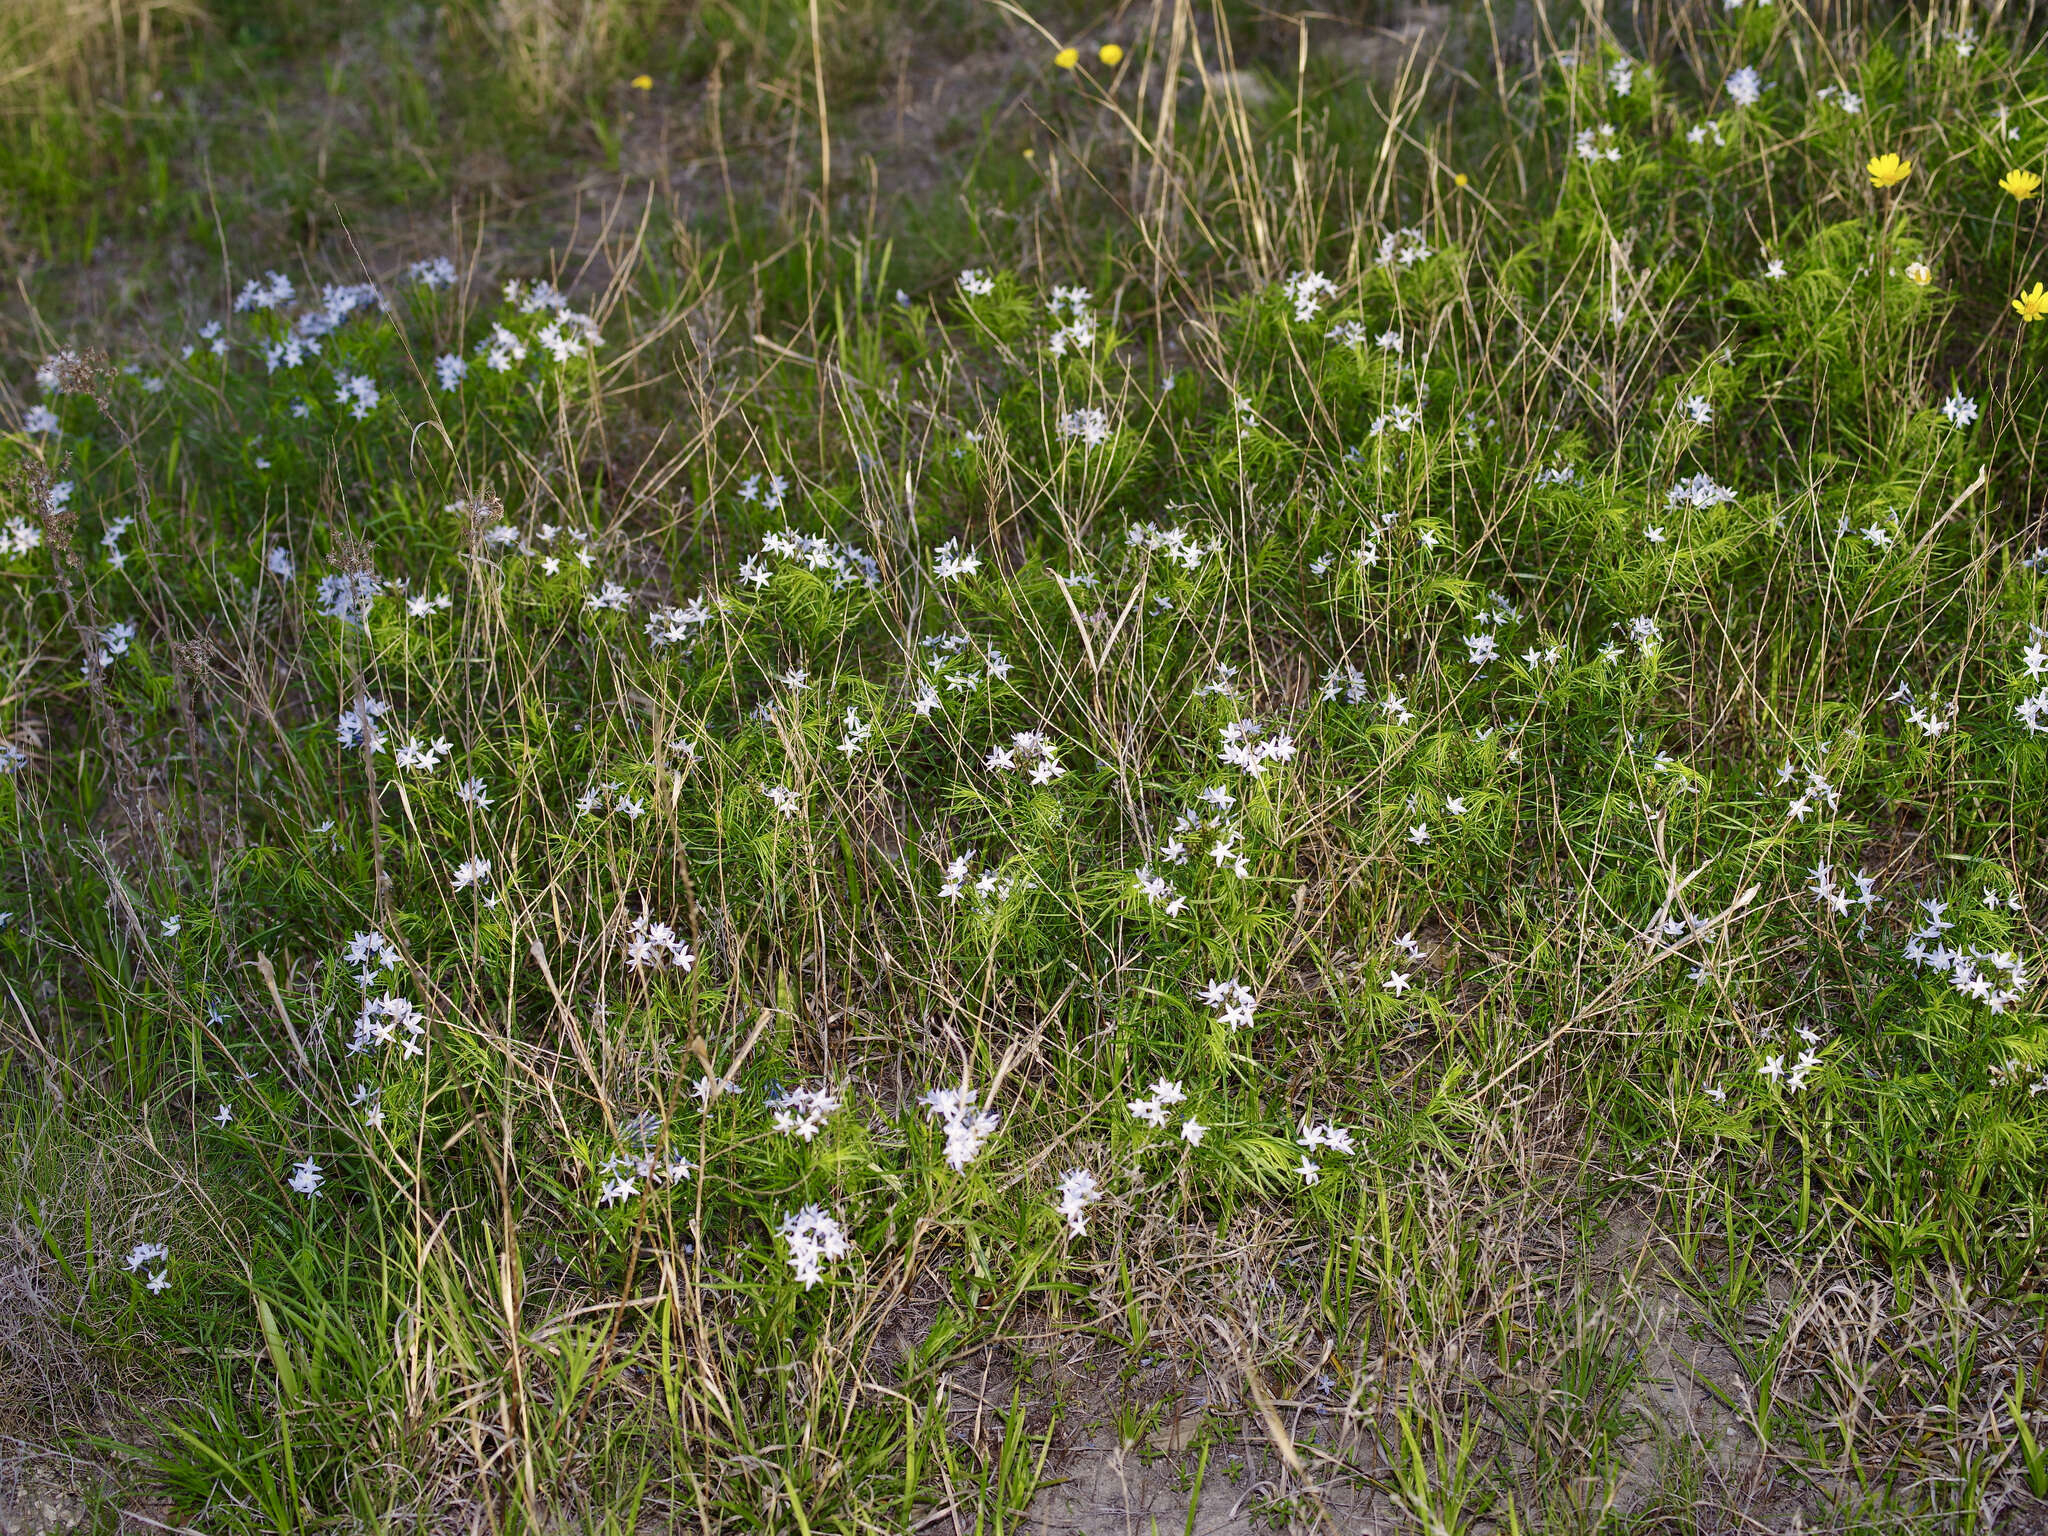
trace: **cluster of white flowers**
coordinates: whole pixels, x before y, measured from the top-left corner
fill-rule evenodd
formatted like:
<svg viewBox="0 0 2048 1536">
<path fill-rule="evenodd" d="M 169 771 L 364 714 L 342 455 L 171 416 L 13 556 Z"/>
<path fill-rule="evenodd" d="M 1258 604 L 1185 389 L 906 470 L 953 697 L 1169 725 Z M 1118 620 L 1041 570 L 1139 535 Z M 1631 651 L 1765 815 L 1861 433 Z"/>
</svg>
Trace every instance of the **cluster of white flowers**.
<svg viewBox="0 0 2048 1536">
<path fill-rule="evenodd" d="M 977 573 L 981 566 L 980 556 L 972 550 L 964 550 L 958 538 L 945 540 L 932 554 L 932 570 L 935 580 L 952 581 Z"/>
<path fill-rule="evenodd" d="M 1615 141 L 1617 131 L 1612 124 L 1603 122 L 1596 127 L 1580 130 L 1574 137 L 1574 152 L 1579 159 L 1590 162 L 1620 162 L 1621 152 Z"/>
<path fill-rule="evenodd" d="M 1380 550 L 1376 541 L 1366 537 L 1351 556 L 1358 573 L 1362 577 L 1380 563 Z M 1340 557 L 1329 550 L 1324 550 L 1310 561 L 1309 569 L 1312 575 L 1319 577 L 1327 576 L 1339 561 Z"/>
<path fill-rule="evenodd" d="M 310 1200 L 316 1197 L 325 1180 L 325 1176 L 316 1161 L 310 1156 L 294 1166 L 289 1186 L 292 1190 L 305 1196 Z"/>
<path fill-rule="evenodd" d="M 1061 439 L 1079 441 L 1084 449 L 1096 447 L 1108 441 L 1113 430 L 1109 416 L 1103 409 L 1095 407 L 1082 407 L 1061 415 L 1055 423 L 1056 432 Z"/>
<path fill-rule="evenodd" d="M 565 309 L 556 314 L 535 333 L 534 341 L 544 349 L 555 363 L 563 364 L 603 345 L 601 329 L 590 316 Z"/>
<path fill-rule="evenodd" d="M 1706 472 L 1700 472 L 1668 489 L 1666 500 L 1669 506 L 1705 509 L 1735 501 L 1738 494 L 1732 489 L 1718 484 Z"/>
<path fill-rule="evenodd" d="M 288 276 L 270 269 L 262 279 L 247 280 L 233 303 L 234 312 L 281 310 L 289 306 L 296 298 L 296 288 Z"/>
<path fill-rule="evenodd" d="M 451 260 L 445 256 L 437 256 L 414 261 L 407 267 L 407 278 L 411 283 L 431 290 L 452 287 L 457 279 L 457 272 Z"/>
<path fill-rule="evenodd" d="M 739 482 L 735 493 L 743 504 L 758 504 L 768 511 L 779 511 L 784 507 L 791 485 L 787 477 L 779 473 L 769 471 L 752 473 Z"/>
<path fill-rule="evenodd" d="M 985 297 L 992 294 L 995 288 L 994 279 L 981 269 L 969 268 L 961 271 L 956 278 L 957 285 L 962 292 L 971 297 Z"/>
<path fill-rule="evenodd" d="M 993 866 L 986 869 L 970 888 L 965 885 L 972 868 L 973 855 L 969 853 L 955 857 L 947 863 L 939 894 L 942 899 L 958 903 L 971 888 L 978 903 L 985 906 L 1005 900 L 1018 889 L 1029 886 L 1028 877 Z"/>
<path fill-rule="evenodd" d="M 1185 809 L 1176 817 L 1169 840 L 1153 856 L 1164 865 L 1186 866 L 1192 857 L 1184 838 L 1211 839 L 1207 854 L 1219 871 L 1226 871 L 1239 879 L 1250 878 L 1249 861 L 1239 847 L 1240 830 L 1227 815 L 1236 802 L 1233 796 L 1221 785 L 1208 787 L 1197 798 L 1213 810 Z M 1150 903 L 1163 906 L 1167 916 L 1176 916 L 1184 909 L 1186 899 L 1148 863 L 1136 870 L 1133 889 Z"/>
<path fill-rule="evenodd" d="M 1348 1156 L 1355 1152 L 1355 1145 L 1351 1131 L 1326 1121 L 1316 1121 L 1312 1114 L 1304 1116 L 1295 1143 L 1305 1149 L 1296 1170 L 1306 1187 L 1312 1187 L 1319 1182 L 1321 1169 L 1310 1154 L 1325 1150 Z"/>
<path fill-rule="evenodd" d="M 789 1262 L 794 1278 L 810 1290 L 822 1280 L 822 1264 L 844 1258 L 852 1248 L 838 1220 L 814 1204 L 784 1216 L 777 1230 L 789 1246 Z"/>
<path fill-rule="evenodd" d="M 375 1047 L 399 1043 L 403 1059 L 413 1059 L 425 1055 L 424 1040 L 427 1028 L 424 1014 L 408 999 L 388 992 L 381 998 L 363 1000 L 347 1050 L 350 1055 L 361 1054 Z M 407 1037 L 400 1042 L 397 1035 L 401 1028 Z"/>
<path fill-rule="evenodd" d="M 358 986 L 366 990 L 376 985 L 382 972 L 401 965 L 402 957 L 395 945 L 378 929 L 356 932 L 343 950 L 344 961 L 355 973 Z"/>
<path fill-rule="evenodd" d="M 371 603 L 383 592 L 384 582 L 374 572 L 358 571 L 347 573 L 331 573 L 320 578 L 316 587 L 316 604 L 319 612 L 347 624 L 365 624 Z"/>
<path fill-rule="evenodd" d="M 1257 719 L 1241 718 L 1220 727 L 1221 743 L 1218 758 L 1223 765 L 1236 767 L 1254 779 L 1263 778 L 1270 764 L 1290 762 L 1297 754 L 1296 742 L 1290 733 L 1276 730 L 1270 731 Z"/>
<path fill-rule="evenodd" d="M 1371 694 L 1374 689 L 1365 674 L 1356 667 L 1347 663 L 1339 667 L 1332 666 L 1323 676 L 1319 696 L 1323 702 L 1335 702 L 1341 700 L 1350 705 L 1362 704 Z"/>
<path fill-rule="evenodd" d="M 87 661 L 81 668 L 81 674 L 91 676 L 96 671 L 104 671 L 118 658 L 126 654 L 138 633 L 137 626 L 131 621 L 120 621 L 103 628 L 98 632 L 93 650 Z"/>
<path fill-rule="evenodd" d="M 1896 518 L 1889 524 L 1876 520 L 1859 529 L 1852 529 L 1849 515 L 1845 513 L 1838 518 L 1835 532 L 1838 540 L 1854 536 L 1876 549 L 1882 550 L 1892 548 L 1898 537 Z M 1911 691 L 1902 685 L 1900 693 L 1894 696 L 1894 702 L 1911 702 Z"/>
<path fill-rule="evenodd" d="M 322 351 L 318 338 L 302 336 L 295 332 L 290 332 L 283 339 L 261 343 L 260 350 L 268 373 L 274 373 L 281 369 L 289 371 L 297 368 Z"/>
<path fill-rule="evenodd" d="M 1249 1028 L 1254 1024 L 1257 995 L 1235 978 L 1227 979 L 1213 979 L 1199 990 L 1198 999 L 1212 1010 L 1217 1021 L 1233 1031 Z"/>
<path fill-rule="evenodd" d="M 1165 1129 L 1170 1108 L 1186 1101 L 1187 1095 L 1180 1081 L 1162 1078 L 1150 1085 L 1149 1096 L 1128 1101 L 1127 1109 L 1133 1117 L 1156 1129 Z M 1191 1146 L 1200 1146 L 1208 1128 L 1191 1116 L 1185 1116 L 1178 1135 Z"/>
<path fill-rule="evenodd" d="M 1348 1128 L 1338 1126 L 1326 1120 L 1319 1121 L 1311 1113 L 1302 1118 L 1296 1143 L 1311 1152 L 1326 1150 L 1345 1156 L 1353 1155 L 1356 1150 L 1354 1135 Z"/>
<path fill-rule="evenodd" d="M 479 340 L 475 349 L 490 369 L 500 373 L 507 372 L 526 359 L 529 350 L 525 339 L 499 322 L 493 322 L 489 335 Z M 461 373 L 466 377 L 466 365 Z M 437 373 L 441 372 L 437 363 Z"/>
<path fill-rule="evenodd" d="M 1427 242 L 1421 228 L 1403 227 L 1382 235 L 1377 247 L 1376 264 L 1382 266 L 1411 267 L 1431 257 L 1435 253 Z"/>
<path fill-rule="evenodd" d="M 809 1142 L 821 1132 L 829 1116 L 841 1107 L 841 1097 L 827 1088 L 807 1088 L 800 1086 L 771 1093 L 765 1103 L 773 1114 L 773 1127 L 777 1132 Z"/>
<path fill-rule="evenodd" d="M 1170 1107 L 1185 1102 L 1187 1096 L 1180 1081 L 1160 1078 L 1151 1085 L 1150 1096 L 1129 1101 L 1127 1111 L 1135 1118 L 1158 1129 L 1165 1128 Z"/>
<path fill-rule="evenodd" d="M 398 769 L 423 774 L 433 774 L 453 749 L 453 745 L 446 737 L 440 737 L 429 743 L 413 734 L 394 752 L 394 764 Z"/>
<path fill-rule="evenodd" d="M 1789 1069 L 1784 1065 L 1784 1053 L 1775 1053 L 1763 1058 L 1757 1068 L 1759 1075 L 1776 1084 L 1782 1084 L 1787 1093 L 1796 1094 L 1802 1092 L 1807 1085 L 1810 1074 L 1823 1064 L 1822 1057 L 1811 1048 L 1802 1050 Z"/>
<path fill-rule="evenodd" d="M 1951 701 L 1944 710 L 1943 706 L 1931 704 L 1926 706 L 1912 705 L 1907 712 L 1907 722 L 1919 729 L 1926 739 L 1936 739 L 1954 728 L 1958 717 L 1958 706 Z"/>
<path fill-rule="evenodd" d="M 1048 339 L 1046 350 L 1055 357 L 1084 352 L 1095 344 L 1100 328 L 1090 307 L 1091 295 L 1087 288 L 1079 286 L 1054 286 L 1047 308 L 1059 324 Z"/>
<path fill-rule="evenodd" d="M 844 712 L 842 720 L 842 736 L 835 749 L 850 761 L 861 752 L 874 733 L 874 725 L 861 719 L 856 708 L 849 706 Z"/>
<path fill-rule="evenodd" d="M 929 1091 L 919 1102 L 943 1126 L 946 1138 L 945 1160 L 956 1174 L 977 1158 L 986 1143 L 996 1132 L 999 1122 L 996 1113 L 980 1106 L 970 1085 L 963 1084 L 960 1088 L 940 1088 Z"/>
<path fill-rule="evenodd" d="M 1391 328 L 1375 334 L 1369 326 L 1353 319 L 1336 323 L 1328 334 L 1330 340 L 1338 344 L 1361 349 L 1370 342 L 1380 350 L 1400 354 L 1404 346 L 1404 337 L 1400 330 Z"/>
<path fill-rule="evenodd" d="M 596 815 L 609 809 L 625 817 L 629 822 L 636 821 L 647 812 L 647 804 L 624 793 L 617 782 L 589 786 L 572 804 L 580 816 Z"/>
<path fill-rule="evenodd" d="M 1058 1210 L 1068 1223 L 1070 1233 L 1075 1236 L 1086 1235 L 1086 1209 L 1101 1199 L 1101 1190 L 1093 1173 L 1088 1169 L 1077 1167 L 1068 1170 L 1060 1180 Z"/>
<path fill-rule="evenodd" d="M 352 417 L 357 420 L 365 420 L 380 402 L 381 396 L 376 384 L 368 375 L 337 371 L 334 403 L 347 406 Z"/>
<path fill-rule="evenodd" d="M 525 284 L 514 278 L 504 285 L 504 298 L 524 317 L 543 313 L 549 317 L 531 338 L 559 364 L 603 344 L 601 329 L 592 317 L 569 308 L 567 297 L 544 278 Z M 492 369 L 502 372 L 528 355 L 517 334 L 500 325 L 494 325 L 492 335 L 478 345 Z"/>
<path fill-rule="evenodd" d="M 715 616 L 715 606 L 700 594 L 684 604 L 677 606 L 657 606 L 650 613 L 645 624 L 645 632 L 652 646 L 657 649 L 672 645 L 685 646 L 691 644 Z"/>
<path fill-rule="evenodd" d="M 160 1293 L 169 1287 L 168 1262 L 170 1254 L 168 1246 L 161 1243 L 145 1242 L 134 1245 L 126 1256 L 125 1268 L 131 1274 L 153 1265 L 164 1265 L 149 1277 L 145 1285 L 152 1294 Z"/>
<path fill-rule="evenodd" d="M 2014 717 L 2032 734 L 2048 734 L 2048 686 L 2033 694 L 2023 698 L 2014 706 Z M 2039 667 L 2030 667 L 2030 675 L 2037 677 L 2041 675 Z"/>
<path fill-rule="evenodd" d="M 1325 301 L 1336 298 L 1338 286 L 1319 271 L 1293 273 L 1282 285 L 1282 291 L 1292 307 L 1294 322 L 1304 324 L 1312 322 Z"/>
<path fill-rule="evenodd" d="M 950 692 L 969 697 L 978 691 L 985 675 L 992 682 L 1008 681 L 1012 667 L 1004 653 L 993 647 L 982 646 L 980 653 L 982 668 L 978 670 L 960 665 L 965 653 L 973 642 L 966 633 L 956 632 L 920 637 L 920 648 L 927 652 L 926 666 Z M 937 688 L 930 682 L 921 681 L 908 706 L 921 718 L 928 718 L 941 702 Z"/>
<path fill-rule="evenodd" d="M 1883 898 L 1875 893 L 1875 877 L 1858 869 L 1851 877 L 1858 887 L 1858 894 L 1852 899 L 1835 884 L 1833 865 L 1823 858 L 1809 872 L 1813 879 L 1807 890 L 1818 902 L 1837 915 L 1845 915 L 1855 906 L 1867 908 L 1883 904 Z"/>
<path fill-rule="evenodd" d="M 1947 974 L 1954 991 L 1985 1004 L 1993 1015 L 2002 1015 L 2018 1003 L 2030 984 L 2024 960 L 2013 951 L 1950 947 L 1943 936 L 1957 925 L 1945 918 L 1950 902 L 1927 898 L 1919 903 L 1928 920 L 1909 937 L 1902 956 L 1916 966 Z M 1984 905 L 1994 911 L 2002 903 L 1996 891 L 1986 891 Z M 2016 911 L 2020 908 L 2017 896 L 2003 900 Z M 2004 977 L 2003 987 L 1993 979 L 1995 975 Z"/>
<path fill-rule="evenodd" d="M 1744 65 L 1731 73 L 1726 82 L 1726 89 L 1731 100 L 1739 107 L 1751 107 L 1758 102 L 1765 87 L 1757 69 Z"/>
<path fill-rule="evenodd" d="M 1161 906 L 1168 917 L 1178 916 L 1186 904 L 1186 897 L 1178 893 L 1174 886 L 1148 864 L 1141 864 L 1134 874 L 1133 890 L 1149 904 Z"/>
<path fill-rule="evenodd" d="M 340 746 L 349 750 L 367 749 L 373 752 L 385 749 L 385 731 L 375 722 L 391 708 L 386 701 L 363 694 L 353 707 L 345 706 L 337 712 L 337 739 Z"/>
<path fill-rule="evenodd" d="M 692 1178 L 696 1166 L 686 1157 L 671 1152 L 664 1154 L 659 1150 L 664 1128 L 658 1115 L 648 1114 L 635 1117 L 620 1127 L 620 1136 L 629 1149 L 608 1157 L 597 1169 L 599 1180 L 598 1205 L 622 1204 L 640 1193 L 642 1181 L 650 1187 L 662 1185 L 673 1186 Z"/>
<path fill-rule="evenodd" d="M 1153 522 L 1128 524 L 1125 531 L 1126 544 L 1154 554 L 1161 554 L 1191 572 L 1198 570 L 1205 556 L 1222 554 L 1223 542 L 1218 538 L 1205 546 L 1199 537 L 1178 525 L 1163 529 Z"/>
<path fill-rule="evenodd" d="M 1387 411 L 1376 415 L 1368 429 L 1368 438 L 1376 438 L 1388 431 L 1406 434 L 1414 430 L 1422 421 L 1420 408 L 1397 402 Z"/>
<path fill-rule="evenodd" d="M 109 569 L 119 570 L 126 567 L 126 552 L 120 548 L 120 539 L 133 527 L 135 519 L 129 515 L 122 515 L 111 519 L 105 524 L 100 541 L 101 545 L 107 552 Z"/>
<path fill-rule="evenodd" d="M 1067 770 L 1059 761 L 1056 748 L 1042 731 L 1027 731 L 1014 732 L 1009 747 L 993 747 L 984 759 L 984 767 L 996 772 L 1028 771 L 1030 782 L 1038 786 L 1048 785 L 1063 776 Z"/>
<path fill-rule="evenodd" d="M 856 545 L 822 536 L 805 535 L 786 528 L 763 536 L 760 556 L 794 561 L 817 573 L 830 575 L 835 592 L 857 584 L 872 590 L 881 584 L 880 564 Z M 759 558 L 744 562 L 738 572 L 740 581 L 757 589 L 768 587 L 774 572 Z M 771 488 L 782 483 L 779 475 L 771 480 Z M 780 502 L 780 491 L 776 491 L 776 504 Z"/>
<path fill-rule="evenodd" d="M 302 336 L 317 337 L 331 334 L 358 310 L 367 308 L 383 310 L 388 304 L 374 283 L 323 285 L 319 304 L 301 313 L 294 322 L 294 330 Z"/>
<path fill-rule="evenodd" d="M 1792 798 L 1788 807 L 1788 818 L 1802 823 L 1812 811 L 1817 802 L 1824 802 L 1830 812 L 1839 810 L 1840 790 L 1817 770 L 1807 769 L 1804 791 Z M 1792 783 L 1798 771 L 1788 759 L 1778 770 L 1777 783 L 1782 786 Z"/>
<path fill-rule="evenodd" d="M 657 970 L 666 967 L 688 972 L 695 966 L 696 958 L 689 946 L 669 924 L 652 921 L 646 913 L 633 917 L 628 926 L 625 953 L 628 967 L 637 970 L 647 966 Z"/>
</svg>

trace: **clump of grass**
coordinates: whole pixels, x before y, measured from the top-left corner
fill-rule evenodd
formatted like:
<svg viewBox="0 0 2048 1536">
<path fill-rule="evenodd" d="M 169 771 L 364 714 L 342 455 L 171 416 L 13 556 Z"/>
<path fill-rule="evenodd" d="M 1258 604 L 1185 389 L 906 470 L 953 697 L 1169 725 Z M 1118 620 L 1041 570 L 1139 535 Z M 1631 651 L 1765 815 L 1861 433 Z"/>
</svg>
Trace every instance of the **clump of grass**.
<svg viewBox="0 0 2048 1536">
<path fill-rule="evenodd" d="M 92 0 L 23 0 L 0 17 L 0 110 L 13 115 L 42 116 L 62 97 L 85 106 L 110 94 L 116 101 L 128 98 L 131 74 L 144 89 L 161 65 L 161 50 L 207 17 L 200 0 L 141 0 L 135 5 L 102 4 Z"/>
<path fill-rule="evenodd" d="M 1999 184 L 2048 153 L 2039 57 L 1960 19 L 1857 35 L 1757 6 L 1621 50 L 1604 28 L 1498 55 L 1488 91 L 1413 74 L 1362 110 L 1335 73 L 1253 91 L 1235 37 L 1178 6 L 1144 29 L 1047 35 L 1032 138 L 1031 181 L 963 189 L 971 249 L 906 258 L 826 206 L 771 253 L 617 209 L 584 263 L 491 282 L 453 250 L 319 285 L 256 261 L 181 335 L 28 359 L 7 437 L 4 885 L 15 1259 L 94 1355 L 157 1373 L 153 1423 L 124 1430 L 130 1486 L 202 1530 L 431 1521 L 806 1530 L 1013 1527 L 1081 1443 L 1155 1455 L 1194 1491 L 1235 1452 L 1281 1521 L 1580 1527 L 1689 1507 L 1894 1524 L 1996 1518 L 2040 1498 L 2037 1240 L 2048 1052 L 2039 1012 L 2040 815 L 2048 725 L 2048 549 L 2033 513 L 2046 327 L 2024 318 L 2039 203 Z M 813 57 L 788 96 L 790 170 L 822 170 L 831 126 Z M 81 1182 L 60 1150 L 91 1141 L 120 1155 Z M 1375 137 L 1359 152 L 1331 126 L 1364 109 Z"/>
<path fill-rule="evenodd" d="M 554 115 L 607 77 L 619 76 L 626 49 L 644 33 L 646 7 L 624 0 L 490 0 L 460 19 L 471 37 L 491 50 L 497 72 L 509 88 L 509 102 L 536 116 Z"/>
</svg>

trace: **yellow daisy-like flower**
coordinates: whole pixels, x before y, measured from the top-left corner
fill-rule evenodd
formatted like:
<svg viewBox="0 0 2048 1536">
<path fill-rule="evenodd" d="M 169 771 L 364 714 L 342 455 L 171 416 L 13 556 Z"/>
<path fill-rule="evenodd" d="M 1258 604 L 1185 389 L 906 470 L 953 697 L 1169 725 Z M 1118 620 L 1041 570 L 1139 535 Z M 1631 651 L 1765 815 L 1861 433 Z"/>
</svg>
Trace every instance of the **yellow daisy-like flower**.
<svg viewBox="0 0 2048 1536">
<path fill-rule="evenodd" d="M 1054 55 L 1054 62 L 1057 67 L 1066 70 L 1074 70 L 1078 65 L 1080 58 L 1078 49 L 1071 47 L 1065 47 Z"/>
<path fill-rule="evenodd" d="M 2042 177 L 2034 172 L 2014 168 L 2008 172 L 1997 185 L 2016 200 L 2023 201 L 2036 196 L 2042 185 Z"/>
<path fill-rule="evenodd" d="M 2030 291 L 2024 291 L 2012 301 L 2012 307 L 2019 315 L 2023 323 L 2032 323 L 2048 316 L 2048 290 L 2038 281 Z"/>
<path fill-rule="evenodd" d="M 1454 174 L 1453 181 L 1456 187 L 1463 188 L 1469 185 L 1469 176 L 1465 173 L 1459 172 Z"/>
<path fill-rule="evenodd" d="M 1124 51 L 1119 44 L 1107 43 L 1098 48 L 1098 57 L 1101 63 L 1106 66 L 1113 67 L 1120 63 L 1124 57 Z"/>
<path fill-rule="evenodd" d="M 652 77 L 646 74 L 642 74 L 633 78 L 630 82 L 631 88 L 642 91 L 651 91 L 654 83 Z"/>
<path fill-rule="evenodd" d="M 1893 187 L 1906 180 L 1912 169 L 1912 161 L 1903 159 L 1894 152 L 1871 158 L 1866 167 L 1872 186 L 1881 189 Z"/>
</svg>

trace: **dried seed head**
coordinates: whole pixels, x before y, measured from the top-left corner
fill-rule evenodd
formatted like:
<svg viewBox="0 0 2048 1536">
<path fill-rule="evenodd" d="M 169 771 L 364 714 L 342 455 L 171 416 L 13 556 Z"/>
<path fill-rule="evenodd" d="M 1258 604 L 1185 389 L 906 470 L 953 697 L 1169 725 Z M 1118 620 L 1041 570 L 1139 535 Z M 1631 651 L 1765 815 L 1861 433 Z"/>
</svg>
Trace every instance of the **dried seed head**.
<svg viewBox="0 0 2048 1536">
<path fill-rule="evenodd" d="M 83 565 L 73 543 L 78 514 L 54 494 L 57 483 L 47 466 L 39 459 L 25 458 L 17 463 L 13 478 L 14 489 L 40 521 L 45 547 L 49 550 L 53 568 L 61 579 L 80 570 Z"/>
<path fill-rule="evenodd" d="M 501 498 L 488 493 L 482 493 L 450 504 L 450 509 L 456 512 L 463 525 L 463 529 L 471 554 L 480 554 L 484 552 L 489 533 L 502 519 L 504 508 Z"/>
<path fill-rule="evenodd" d="M 89 395 L 104 406 L 104 384 L 115 372 L 103 349 L 89 347 L 81 350 L 68 349 L 54 354 L 37 374 L 38 381 L 51 392 Z"/>
<path fill-rule="evenodd" d="M 373 548 L 367 541 L 354 535 L 342 534 L 335 539 L 331 549 L 331 560 L 335 570 L 344 576 L 355 578 L 374 575 Z"/>
</svg>

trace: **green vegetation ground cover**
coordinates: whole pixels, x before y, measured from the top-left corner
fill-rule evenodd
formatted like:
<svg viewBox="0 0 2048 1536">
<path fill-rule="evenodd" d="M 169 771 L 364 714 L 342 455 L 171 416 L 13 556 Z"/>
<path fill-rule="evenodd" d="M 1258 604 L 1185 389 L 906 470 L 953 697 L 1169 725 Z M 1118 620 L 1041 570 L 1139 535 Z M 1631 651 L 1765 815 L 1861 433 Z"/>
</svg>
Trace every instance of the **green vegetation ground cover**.
<svg viewBox="0 0 2048 1536">
<path fill-rule="evenodd" d="M 1394 49 L 1258 13 L 555 8 L 342 12 L 306 41 L 267 11 L 160 12 L 157 37 L 25 29 L 3 153 L 18 290 L 5 435 L 4 1018 L 12 1446 L 70 1467 L 94 1518 L 187 1528 L 1022 1529 L 1089 1450 L 1126 1453 L 1193 1524 L 1208 1477 L 1272 1528 L 1995 1528 L 2042 1511 L 2039 1195 L 2048 1064 L 2038 990 L 2048 679 L 2041 216 L 2048 84 L 2032 19 L 1945 12 L 1422 15 Z M 935 132 L 914 188 L 883 184 L 889 112 L 912 68 L 1001 86 Z M 467 198 L 460 159 L 484 144 L 522 192 Z M 328 138 L 285 104 L 324 71 Z"/>
</svg>

